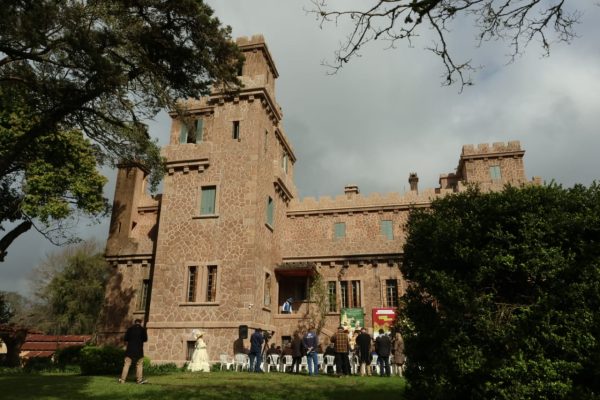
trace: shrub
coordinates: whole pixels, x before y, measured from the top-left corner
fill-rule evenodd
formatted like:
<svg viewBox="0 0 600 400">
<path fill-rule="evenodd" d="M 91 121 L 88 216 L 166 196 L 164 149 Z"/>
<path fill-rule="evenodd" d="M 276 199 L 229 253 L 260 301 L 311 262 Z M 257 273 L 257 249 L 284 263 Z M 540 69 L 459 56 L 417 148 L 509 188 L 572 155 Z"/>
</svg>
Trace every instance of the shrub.
<svg viewBox="0 0 600 400">
<path fill-rule="evenodd" d="M 164 364 L 151 364 L 148 366 L 144 365 L 144 374 L 164 374 L 168 373 L 181 372 L 180 367 L 179 369 L 175 363 L 168 363 Z"/>
<path fill-rule="evenodd" d="M 408 398 L 433 400 L 468 399 L 580 399 L 597 398 L 600 387 L 600 245 L 600 186 L 594 183 L 589 189 L 579 185 L 569 190 L 553 185 L 545 187 L 507 188 L 501 192 L 484 194 L 474 190 L 436 200 L 428 210 L 416 209 L 410 212 L 402 271 L 410 285 L 404 297 L 399 320 L 407 354 L 406 375 L 409 385 Z"/>
<path fill-rule="evenodd" d="M 84 346 L 80 352 L 80 359 L 81 375 L 88 375 L 118 374 L 122 368 L 125 355 L 125 350 L 112 346 Z"/>
<path fill-rule="evenodd" d="M 67 365 L 80 365 L 80 353 L 83 347 L 84 346 L 71 346 L 69 347 L 63 348 L 56 351 L 54 358 L 55 362 L 59 368 L 64 370 Z"/>
<path fill-rule="evenodd" d="M 50 357 L 33 357 L 25 360 L 23 368 L 24 372 L 36 372 L 47 371 L 55 369 L 55 365 Z"/>
</svg>

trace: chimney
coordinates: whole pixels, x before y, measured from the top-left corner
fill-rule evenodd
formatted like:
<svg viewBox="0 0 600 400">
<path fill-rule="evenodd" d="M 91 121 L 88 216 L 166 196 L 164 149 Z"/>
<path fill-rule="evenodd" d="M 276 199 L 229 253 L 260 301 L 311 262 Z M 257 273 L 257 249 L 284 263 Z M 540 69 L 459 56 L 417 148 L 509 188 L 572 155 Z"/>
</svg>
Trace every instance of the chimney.
<svg viewBox="0 0 600 400">
<path fill-rule="evenodd" d="M 345 193 L 347 198 L 349 199 L 356 195 L 357 195 L 360 193 L 359 189 L 357 185 L 346 185 L 344 189 L 344 193 Z"/>
<path fill-rule="evenodd" d="M 411 172 L 409 175 L 409 179 L 408 179 L 410 186 L 410 190 L 416 192 L 418 195 L 418 180 L 419 180 L 416 172 Z"/>
</svg>

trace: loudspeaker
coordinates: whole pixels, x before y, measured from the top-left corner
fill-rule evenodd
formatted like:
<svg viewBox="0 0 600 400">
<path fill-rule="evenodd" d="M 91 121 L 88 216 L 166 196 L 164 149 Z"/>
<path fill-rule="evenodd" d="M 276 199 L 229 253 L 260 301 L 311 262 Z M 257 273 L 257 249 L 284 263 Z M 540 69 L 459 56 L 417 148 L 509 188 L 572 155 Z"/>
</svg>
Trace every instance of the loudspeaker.
<svg viewBox="0 0 600 400">
<path fill-rule="evenodd" d="M 247 339 L 248 337 L 248 326 L 246 325 L 240 325 L 239 328 L 239 338 L 242 339 Z"/>
</svg>

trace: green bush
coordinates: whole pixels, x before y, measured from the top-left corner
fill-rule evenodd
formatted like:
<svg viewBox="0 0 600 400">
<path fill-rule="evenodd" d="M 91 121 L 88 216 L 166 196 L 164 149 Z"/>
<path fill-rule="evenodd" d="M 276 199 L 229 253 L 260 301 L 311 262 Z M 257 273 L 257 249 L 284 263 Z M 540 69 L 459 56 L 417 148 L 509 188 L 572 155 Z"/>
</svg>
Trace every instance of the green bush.
<svg viewBox="0 0 600 400">
<path fill-rule="evenodd" d="M 168 363 L 164 364 L 153 364 L 147 365 L 149 366 L 144 365 L 144 374 L 155 374 L 153 375 L 180 372 L 181 372 L 180 367 L 179 369 L 175 363 Z"/>
<path fill-rule="evenodd" d="M 71 346 L 64 348 L 60 349 L 55 352 L 54 360 L 58 367 L 62 369 L 65 369 L 67 365 L 80 365 L 80 353 L 83 347 L 84 346 Z"/>
<path fill-rule="evenodd" d="M 33 372 L 50 371 L 55 369 L 55 365 L 50 357 L 35 357 L 25 360 L 23 368 L 24 372 Z"/>
<path fill-rule="evenodd" d="M 398 320 L 404 338 L 407 361 L 405 375 L 409 383 L 408 398 L 421 400 L 528 399 L 597 399 L 600 387 L 600 186 L 594 183 L 589 189 L 578 185 L 569 190 L 556 185 L 506 189 L 502 192 L 484 193 L 473 190 L 434 201 L 430 209 L 414 209 L 409 216 L 402 271 L 410 285 L 404 297 Z"/>
<path fill-rule="evenodd" d="M 111 346 L 84 346 L 80 352 L 80 359 L 81 375 L 88 375 L 119 374 L 122 368 L 125 356 L 125 352 L 123 349 Z"/>
</svg>

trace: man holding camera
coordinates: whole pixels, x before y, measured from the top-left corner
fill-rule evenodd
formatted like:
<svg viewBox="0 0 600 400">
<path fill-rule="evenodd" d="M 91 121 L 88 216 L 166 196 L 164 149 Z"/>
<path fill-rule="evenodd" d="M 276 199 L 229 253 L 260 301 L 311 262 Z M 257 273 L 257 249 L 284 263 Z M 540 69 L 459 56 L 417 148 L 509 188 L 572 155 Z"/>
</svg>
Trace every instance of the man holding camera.
<svg viewBox="0 0 600 400">
<path fill-rule="evenodd" d="M 254 332 L 250 338 L 250 351 L 249 355 L 250 365 L 249 371 L 258 373 L 263 372 L 261 368 L 262 358 L 262 346 L 264 342 L 265 338 L 261 328 L 256 328 Z"/>
</svg>

